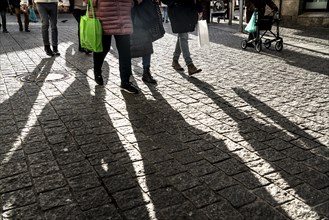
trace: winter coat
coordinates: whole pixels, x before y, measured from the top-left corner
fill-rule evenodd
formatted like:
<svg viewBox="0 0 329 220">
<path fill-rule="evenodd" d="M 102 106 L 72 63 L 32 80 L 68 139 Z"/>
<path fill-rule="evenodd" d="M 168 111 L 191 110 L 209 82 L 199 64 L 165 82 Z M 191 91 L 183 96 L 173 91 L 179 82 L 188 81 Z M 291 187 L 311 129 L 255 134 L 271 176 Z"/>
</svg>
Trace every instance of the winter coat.
<svg viewBox="0 0 329 220">
<path fill-rule="evenodd" d="M 8 8 L 8 4 L 7 0 L 0 0 L 0 11 L 4 11 Z"/>
<path fill-rule="evenodd" d="M 143 0 L 141 4 L 135 5 L 132 11 L 133 28 L 133 32 L 130 38 L 131 42 L 131 57 L 142 57 L 149 54 L 153 53 L 153 47 L 152 42 L 159 39 L 164 36 L 165 31 L 163 27 L 161 11 L 159 5 L 152 2 L 152 0 Z"/>
<path fill-rule="evenodd" d="M 133 0 L 93 0 L 95 15 L 101 22 L 103 30 L 103 35 L 128 35 L 132 33 L 133 29 L 132 27 L 131 12 L 133 5 Z"/>
<path fill-rule="evenodd" d="M 265 9 L 267 4 L 272 10 L 277 11 L 278 11 L 278 8 L 272 0 L 245 0 L 245 4 L 247 9 L 246 14 L 246 21 L 249 22 L 256 7 L 258 10 L 258 14 L 259 16 L 263 16 L 265 13 Z"/>
<path fill-rule="evenodd" d="M 58 0 L 34 0 L 35 3 L 58 3 Z M 69 0 L 62 0 L 63 2 L 63 6 L 70 6 L 70 4 Z M 29 0 L 21 0 L 20 4 L 22 5 L 24 4 L 28 5 L 29 4 Z"/>
<path fill-rule="evenodd" d="M 9 0 L 9 4 L 16 8 L 19 8 L 20 6 L 20 0 Z M 0 0 L 1 1 L 3 0 Z"/>
<path fill-rule="evenodd" d="M 168 15 L 170 20 L 173 33 L 182 33 L 193 32 L 195 29 L 196 24 L 198 20 L 198 13 L 202 12 L 202 8 L 200 3 L 199 0 L 196 0 L 196 4 L 194 0 L 163 0 L 162 2 L 167 5 L 168 5 Z"/>
</svg>

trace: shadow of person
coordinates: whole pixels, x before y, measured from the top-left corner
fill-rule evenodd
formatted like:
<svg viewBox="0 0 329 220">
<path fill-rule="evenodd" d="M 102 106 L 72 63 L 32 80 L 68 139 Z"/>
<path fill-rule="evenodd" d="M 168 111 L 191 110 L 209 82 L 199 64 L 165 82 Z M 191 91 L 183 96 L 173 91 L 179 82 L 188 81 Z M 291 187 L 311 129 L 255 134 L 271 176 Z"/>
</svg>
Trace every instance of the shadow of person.
<svg viewBox="0 0 329 220">
<path fill-rule="evenodd" d="M 191 124 L 178 112 L 172 108 L 166 100 L 155 88 L 150 86 L 149 88 L 154 98 L 148 98 L 144 95 L 133 96 L 122 93 L 126 103 L 126 107 L 133 130 L 126 136 L 133 136 L 134 144 L 144 159 L 144 170 L 140 175 L 145 177 L 146 189 L 151 198 L 158 217 L 166 216 L 165 219 L 201 219 L 230 218 L 234 219 L 255 218 L 255 211 L 260 219 L 272 218 L 285 219 L 285 211 L 280 208 L 276 210 L 268 205 L 267 200 L 261 200 L 254 194 L 249 191 L 250 188 L 254 189 L 264 187 L 271 184 L 265 179 L 244 165 L 242 154 L 246 152 L 245 149 L 208 128 L 196 121 L 190 120 Z M 272 201 L 271 205 L 275 206 L 281 203 L 273 199 L 271 194 L 265 191 L 262 196 Z M 256 155 L 250 161 L 254 160 Z"/>
<path fill-rule="evenodd" d="M 328 196 L 324 191 L 329 185 L 329 179 L 327 173 L 329 168 L 327 160 L 320 155 L 312 153 L 310 150 L 316 148 L 322 149 L 326 147 L 313 140 L 316 139 L 305 132 L 300 128 L 283 116 L 242 89 L 235 88 L 234 91 L 247 103 L 251 105 L 276 123 L 267 122 L 263 120 L 256 120 L 256 116 L 250 115 L 235 107 L 229 102 L 214 92 L 212 86 L 196 78 L 185 78 L 206 94 L 225 113 L 237 124 L 239 134 L 243 139 L 236 138 L 238 143 L 245 147 L 245 152 L 234 152 L 246 165 L 263 177 L 272 183 L 257 189 L 250 186 L 246 180 L 244 175 L 237 176 L 246 187 L 254 190 L 255 194 L 272 205 L 276 205 L 290 217 L 297 217 L 308 218 L 311 216 L 321 218 L 328 217 L 326 211 Z M 260 157 L 255 160 L 249 160 L 245 157 L 249 151 Z M 303 210 L 297 210 L 290 207 L 298 207 L 303 207 Z M 295 201 L 294 197 L 301 198 Z"/>
<path fill-rule="evenodd" d="M 54 62 L 54 58 L 42 59 L 31 73 L 18 76 L 17 79 L 22 81 L 22 84 L 18 84 L 16 80 L 12 82 L 8 79 L 7 84 L 8 98 L 0 104 L 1 120 L 2 127 L 0 141 L 0 179 L 1 211 L 2 217 L 12 219 L 24 217 L 29 218 L 33 218 L 35 213 L 27 211 L 35 206 L 28 206 L 21 208 L 20 206 L 29 205 L 35 201 L 35 196 L 33 195 L 32 180 L 28 171 L 29 160 L 25 155 L 35 149 L 34 141 L 39 141 L 41 149 L 44 146 L 40 143 L 45 140 L 37 118 L 37 114 L 42 103 L 46 99 L 44 95 L 44 86 L 47 77 L 50 73 Z M 28 197 L 25 204 L 22 205 L 22 198 Z"/>
</svg>

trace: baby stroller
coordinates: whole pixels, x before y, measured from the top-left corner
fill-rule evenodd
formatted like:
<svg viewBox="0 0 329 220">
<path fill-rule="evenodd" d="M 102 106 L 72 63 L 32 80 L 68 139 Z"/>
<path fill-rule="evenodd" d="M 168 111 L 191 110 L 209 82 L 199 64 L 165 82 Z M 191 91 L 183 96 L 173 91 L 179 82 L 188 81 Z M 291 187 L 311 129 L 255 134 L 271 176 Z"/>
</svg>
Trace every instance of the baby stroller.
<svg viewBox="0 0 329 220">
<path fill-rule="evenodd" d="M 271 42 L 276 42 L 275 47 L 276 51 L 281 51 L 283 48 L 283 40 L 280 36 L 279 29 L 279 25 L 280 21 L 279 14 L 280 13 L 272 11 L 272 15 L 262 16 L 264 17 L 260 17 L 259 18 L 257 9 L 255 9 L 256 19 L 256 32 L 249 34 L 253 36 L 251 39 L 250 37 L 246 40 L 242 40 L 241 45 L 242 49 L 246 49 L 249 46 L 254 47 L 257 52 L 260 52 L 262 49 L 262 44 L 264 44 L 264 45 L 267 49 L 271 47 Z M 272 25 L 275 24 L 276 26 L 276 33 L 272 32 Z M 265 35 L 270 37 L 274 37 L 271 39 L 265 39 L 264 43 L 262 41 Z"/>
</svg>

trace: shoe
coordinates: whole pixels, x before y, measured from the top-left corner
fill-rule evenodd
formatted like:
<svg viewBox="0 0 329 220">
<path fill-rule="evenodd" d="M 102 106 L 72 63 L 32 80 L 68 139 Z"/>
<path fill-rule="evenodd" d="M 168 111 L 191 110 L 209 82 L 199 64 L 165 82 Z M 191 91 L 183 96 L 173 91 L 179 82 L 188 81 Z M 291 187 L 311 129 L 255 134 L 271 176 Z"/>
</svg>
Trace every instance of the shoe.
<svg viewBox="0 0 329 220">
<path fill-rule="evenodd" d="M 195 67 L 193 63 L 187 65 L 188 67 L 188 74 L 190 75 L 194 75 L 192 74 L 198 73 L 202 71 L 202 69 L 199 69 Z"/>
<path fill-rule="evenodd" d="M 90 54 L 92 52 L 90 50 L 82 48 L 79 48 L 79 52 L 82 52 L 86 54 Z"/>
<path fill-rule="evenodd" d="M 149 67 L 145 67 L 143 71 L 142 81 L 143 80 L 145 82 L 153 84 L 156 84 L 157 82 L 152 76 L 150 71 L 150 67 L 148 66 Z"/>
<path fill-rule="evenodd" d="M 130 82 L 126 83 L 121 83 L 120 87 L 121 89 L 122 90 L 129 93 L 134 94 L 138 94 L 139 92 L 139 90 L 137 89 L 135 85 L 134 85 Z"/>
<path fill-rule="evenodd" d="M 95 82 L 99 85 L 103 85 L 104 83 L 103 78 L 101 72 L 97 73 L 99 72 L 94 72 L 94 74 Z"/>
<path fill-rule="evenodd" d="M 29 29 L 25 29 L 25 32 L 30 32 L 30 30 Z"/>
<path fill-rule="evenodd" d="M 58 50 L 58 47 L 57 46 L 53 46 L 53 51 L 54 55 L 59 56 L 60 56 L 60 54 Z"/>
<path fill-rule="evenodd" d="M 10 33 L 6 30 L 7 29 L 3 30 L 3 33 Z"/>
<path fill-rule="evenodd" d="M 45 51 L 48 56 L 54 56 L 55 55 L 53 51 L 51 50 L 50 45 L 45 45 L 44 48 Z"/>
<path fill-rule="evenodd" d="M 19 27 L 19 31 L 23 31 L 23 27 Z"/>
<path fill-rule="evenodd" d="M 173 68 L 177 71 L 184 71 L 184 70 L 180 64 L 179 64 L 177 60 L 173 60 L 172 65 Z"/>
<path fill-rule="evenodd" d="M 164 22 L 166 23 L 170 22 L 168 21 L 168 20 Z"/>
</svg>

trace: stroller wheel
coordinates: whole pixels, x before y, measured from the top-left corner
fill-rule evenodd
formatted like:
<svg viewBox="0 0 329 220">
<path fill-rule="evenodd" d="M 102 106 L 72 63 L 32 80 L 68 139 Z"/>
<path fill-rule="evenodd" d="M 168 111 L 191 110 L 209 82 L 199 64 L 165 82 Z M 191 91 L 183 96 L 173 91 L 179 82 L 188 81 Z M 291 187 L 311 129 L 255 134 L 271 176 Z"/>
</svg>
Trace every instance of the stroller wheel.
<svg viewBox="0 0 329 220">
<path fill-rule="evenodd" d="M 255 50 L 259 53 L 262 49 L 262 41 L 260 40 L 256 43 L 255 48 Z"/>
<path fill-rule="evenodd" d="M 246 49 L 247 47 L 247 41 L 246 40 L 242 40 L 241 43 L 241 47 L 242 49 Z"/>
<path fill-rule="evenodd" d="M 268 50 L 271 46 L 271 43 L 269 39 L 266 39 L 264 43 L 264 45 Z"/>
<path fill-rule="evenodd" d="M 283 47 L 283 40 L 280 40 L 276 42 L 275 47 L 276 51 L 282 51 Z"/>
</svg>

